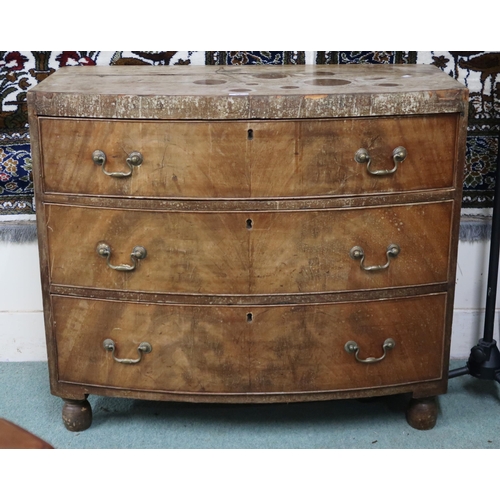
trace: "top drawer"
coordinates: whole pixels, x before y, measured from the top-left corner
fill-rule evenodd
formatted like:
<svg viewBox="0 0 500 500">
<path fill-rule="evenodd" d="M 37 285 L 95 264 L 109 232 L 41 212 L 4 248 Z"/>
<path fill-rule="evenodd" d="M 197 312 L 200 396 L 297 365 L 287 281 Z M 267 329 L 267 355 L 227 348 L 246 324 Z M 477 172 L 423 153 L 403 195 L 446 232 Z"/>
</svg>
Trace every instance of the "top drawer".
<svg viewBox="0 0 500 500">
<path fill-rule="evenodd" d="M 410 117 L 261 121 L 136 121 L 40 118 L 44 191 L 50 193 L 85 194 L 90 195 L 196 199 L 215 198 L 246 198 L 307 197 L 398 192 L 452 187 L 458 114 Z M 398 146 L 406 149 L 406 157 L 402 163 L 392 156 Z M 355 160 L 356 154 L 362 148 L 372 161 L 363 163 Z M 142 160 L 137 161 L 132 152 L 141 153 Z"/>
</svg>

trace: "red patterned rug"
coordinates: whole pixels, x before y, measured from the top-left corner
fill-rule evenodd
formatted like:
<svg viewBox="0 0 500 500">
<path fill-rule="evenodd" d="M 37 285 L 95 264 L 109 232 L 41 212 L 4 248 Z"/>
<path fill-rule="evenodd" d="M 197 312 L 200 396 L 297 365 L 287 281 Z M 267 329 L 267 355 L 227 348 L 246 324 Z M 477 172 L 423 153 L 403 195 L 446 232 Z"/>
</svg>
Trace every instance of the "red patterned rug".
<svg viewBox="0 0 500 500">
<path fill-rule="evenodd" d="M 0 223 L 8 215 L 34 214 L 30 148 L 27 115 L 26 94 L 29 88 L 41 81 L 61 67 L 71 65 L 164 65 L 205 64 L 211 65 L 272 64 L 432 64 L 467 86 L 470 91 L 470 107 L 464 185 L 463 209 L 486 209 L 492 206 L 496 159 L 498 152 L 498 138 L 500 131 L 500 83 L 497 79 L 500 72 L 500 52 L 468 52 L 336 51 L 311 52 L 297 51 L 213 51 L 209 52 L 191 51 L 157 51 L 153 52 L 137 51 L 66 51 L 62 52 L 40 51 L 0 51 Z"/>
</svg>

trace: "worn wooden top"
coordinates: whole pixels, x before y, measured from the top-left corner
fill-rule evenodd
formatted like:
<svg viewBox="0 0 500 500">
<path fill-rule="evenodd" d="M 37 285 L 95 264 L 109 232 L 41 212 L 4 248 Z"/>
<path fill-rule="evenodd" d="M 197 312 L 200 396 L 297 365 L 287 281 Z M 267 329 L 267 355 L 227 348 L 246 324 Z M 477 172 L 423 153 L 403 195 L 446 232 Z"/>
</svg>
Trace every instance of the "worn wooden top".
<svg viewBox="0 0 500 500">
<path fill-rule="evenodd" d="M 50 116 L 149 119 L 278 119 L 419 114 L 466 111 L 468 89 L 437 68 L 429 65 L 334 65 L 238 66 L 194 66 L 103 66 L 62 68 L 28 92 L 28 102 L 35 114 Z"/>
</svg>

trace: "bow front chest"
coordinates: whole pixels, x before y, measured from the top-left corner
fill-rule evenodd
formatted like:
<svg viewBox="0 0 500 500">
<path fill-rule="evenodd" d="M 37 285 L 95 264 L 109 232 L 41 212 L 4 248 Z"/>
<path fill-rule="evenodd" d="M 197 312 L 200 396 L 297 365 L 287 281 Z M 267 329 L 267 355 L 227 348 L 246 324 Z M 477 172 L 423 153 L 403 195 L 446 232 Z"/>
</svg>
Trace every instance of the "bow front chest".
<svg viewBox="0 0 500 500">
<path fill-rule="evenodd" d="M 64 398 L 63 419 L 68 430 L 83 430 L 92 423 L 88 394 L 158 400 L 202 402 L 293 402 L 412 393 L 407 419 L 414 428 L 432 428 L 436 419 L 435 396 L 446 392 L 466 131 L 467 89 L 435 67 L 420 65 L 372 65 L 306 66 L 64 67 L 28 92 L 45 322 L 52 394 Z"/>
</svg>

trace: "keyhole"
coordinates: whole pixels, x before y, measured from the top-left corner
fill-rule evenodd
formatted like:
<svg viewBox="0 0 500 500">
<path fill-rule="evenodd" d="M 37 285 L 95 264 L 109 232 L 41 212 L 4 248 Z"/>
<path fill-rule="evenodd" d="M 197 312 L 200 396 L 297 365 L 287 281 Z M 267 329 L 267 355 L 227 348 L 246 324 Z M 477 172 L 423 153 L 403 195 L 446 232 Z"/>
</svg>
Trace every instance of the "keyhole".
<svg viewBox="0 0 500 500">
<path fill-rule="evenodd" d="M 251 219 L 247 219 L 246 222 L 246 226 L 248 230 L 251 230 L 253 227 L 253 220 Z"/>
<path fill-rule="evenodd" d="M 248 140 L 253 140 L 253 129 L 248 129 L 247 134 Z"/>
<path fill-rule="evenodd" d="M 251 313 L 247 313 L 247 322 L 252 322 L 253 320 L 253 314 Z"/>
</svg>

